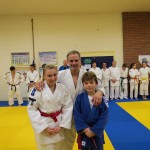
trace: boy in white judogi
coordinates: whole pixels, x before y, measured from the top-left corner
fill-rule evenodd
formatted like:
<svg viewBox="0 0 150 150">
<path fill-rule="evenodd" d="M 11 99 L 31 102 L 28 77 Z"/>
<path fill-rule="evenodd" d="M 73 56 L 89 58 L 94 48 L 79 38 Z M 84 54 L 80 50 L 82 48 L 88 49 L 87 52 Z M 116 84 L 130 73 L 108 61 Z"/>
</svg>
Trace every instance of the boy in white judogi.
<svg viewBox="0 0 150 150">
<path fill-rule="evenodd" d="M 110 72 L 108 68 L 107 67 L 106 69 L 107 65 L 108 64 L 104 63 L 102 65 L 102 84 L 105 90 L 105 100 L 108 101 L 109 101 L 109 84 L 110 76 Z"/>
<path fill-rule="evenodd" d="M 15 71 L 15 67 L 13 66 L 10 67 L 10 72 L 7 72 L 4 76 L 5 81 L 6 81 L 9 86 L 9 93 L 8 91 L 9 99 L 9 105 L 12 106 L 14 105 L 14 94 L 16 94 L 18 101 L 19 107 L 23 102 L 20 89 L 20 83 L 24 81 L 24 77 L 23 74 L 19 73 L 21 72 L 17 72 Z"/>
<path fill-rule="evenodd" d="M 140 85 L 140 95 L 142 95 L 143 100 L 146 100 L 148 98 L 145 96 L 148 96 L 148 91 L 149 79 L 150 69 L 148 66 L 147 68 L 147 63 L 146 62 L 142 62 L 142 68 L 139 69 L 140 77 L 139 75 Z"/>
<path fill-rule="evenodd" d="M 64 139 L 63 128 L 71 129 L 71 125 L 72 113 L 73 107 L 73 103 L 70 95 L 68 91 L 65 86 L 60 83 L 56 83 L 57 79 L 57 68 L 52 65 L 46 65 L 44 69 L 44 73 L 43 76 L 45 80 L 44 83 L 45 84 L 44 89 L 40 92 L 33 89 L 29 97 L 28 113 L 34 130 L 37 144 L 38 150 L 63 150 Z"/>
<path fill-rule="evenodd" d="M 117 99 L 119 98 L 119 89 L 120 83 L 119 85 L 120 75 L 120 70 L 117 66 L 116 68 L 116 61 L 114 61 L 113 60 L 112 65 L 113 66 L 109 67 L 110 73 L 110 97 L 112 101 L 114 98 Z M 115 92 L 115 96 L 114 94 Z"/>
<path fill-rule="evenodd" d="M 139 72 L 137 68 L 136 70 L 136 64 L 134 63 L 132 63 L 130 68 L 132 69 L 129 70 L 130 82 L 130 98 L 132 101 L 133 97 L 133 90 L 134 92 L 134 97 L 137 101 L 138 94 L 138 90 L 139 76 Z"/>
<path fill-rule="evenodd" d="M 30 93 L 34 86 L 35 82 L 37 82 L 39 79 L 39 73 L 35 70 L 35 66 L 36 65 L 32 64 L 30 66 L 30 70 L 31 71 L 27 72 L 26 83 L 28 86 L 28 93 Z"/>
<path fill-rule="evenodd" d="M 120 98 L 123 99 L 123 98 L 128 99 L 128 78 L 127 80 L 128 76 L 128 73 L 129 69 L 127 68 L 127 64 L 123 64 L 121 69 L 120 72 L 120 77 L 121 75 L 120 80 Z"/>
</svg>

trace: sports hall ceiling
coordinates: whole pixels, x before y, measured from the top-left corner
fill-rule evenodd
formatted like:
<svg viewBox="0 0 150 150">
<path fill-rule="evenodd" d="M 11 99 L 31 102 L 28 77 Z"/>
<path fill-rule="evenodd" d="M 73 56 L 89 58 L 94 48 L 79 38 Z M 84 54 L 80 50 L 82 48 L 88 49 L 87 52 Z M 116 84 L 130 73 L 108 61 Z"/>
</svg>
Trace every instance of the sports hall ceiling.
<svg viewBox="0 0 150 150">
<path fill-rule="evenodd" d="M 106 13 L 118 13 L 130 11 L 150 11 L 150 0 L 0 0 L 0 15 L 39 15 L 58 14 L 77 14 Z"/>
</svg>

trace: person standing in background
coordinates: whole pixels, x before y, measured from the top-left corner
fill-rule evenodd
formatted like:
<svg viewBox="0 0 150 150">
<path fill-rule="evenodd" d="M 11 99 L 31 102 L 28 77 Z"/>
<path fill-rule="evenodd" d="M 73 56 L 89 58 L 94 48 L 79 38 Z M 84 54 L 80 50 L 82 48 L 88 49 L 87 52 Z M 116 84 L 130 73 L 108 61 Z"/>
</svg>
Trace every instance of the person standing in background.
<svg viewBox="0 0 150 150">
<path fill-rule="evenodd" d="M 140 87 L 140 95 L 142 95 L 143 100 L 147 100 L 147 97 L 145 96 L 148 96 L 148 91 L 149 79 L 150 69 L 148 66 L 147 68 L 147 63 L 146 62 L 142 62 L 142 68 L 139 69 L 139 73 Z"/>
<path fill-rule="evenodd" d="M 119 89 L 120 83 L 119 85 L 120 75 L 120 69 L 115 65 L 117 64 L 115 60 L 112 62 L 112 66 L 110 68 L 109 66 L 110 74 L 110 97 L 112 101 L 114 98 L 118 100 L 119 96 Z"/>
<path fill-rule="evenodd" d="M 134 92 L 134 97 L 137 101 L 138 95 L 138 91 L 139 77 L 139 72 L 137 68 L 136 70 L 136 63 L 132 63 L 130 66 L 129 74 L 130 78 L 130 98 L 132 101 L 133 97 L 133 90 Z"/>
<path fill-rule="evenodd" d="M 97 62 L 94 60 L 91 65 L 93 65 L 91 66 L 93 67 L 88 70 L 91 71 L 95 73 L 97 77 L 99 83 L 101 84 L 102 76 L 102 72 L 98 66 L 97 68 Z"/>
<path fill-rule="evenodd" d="M 105 89 L 105 99 L 107 103 L 109 100 L 109 87 L 110 73 L 109 69 L 107 68 L 107 64 L 108 63 L 104 62 L 102 64 L 102 84 Z"/>
<path fill-rule="evenodd" d="M 120 70 L 120 76 L 121 74 L 120 81 L 120 99 L 124 99 L 122 98 L 128 99 L 128 77 L 129 69 L 127 68 L 127 64 L 124 63 L 122 66 L 122 68 Z"/>
<path fill-rule="evenodd" d="M 86 72 L 87 71 L 85 66 L 81 63 L 81 64 L 80 68 L 84 71 Z"/>
<path fill-rule="evenodd" d="M 39 74 L 35 69 L 35 64 L 31 64 L 30 66 L 30 70 L 31 71 L 27 72 L 26 83 L 28 86 L 28 92 L 29 94 L 34 86 L 35 82 L 37 82 L 39 79 Z"/>
<path fill-rule="evenodd" d="M 20 107 L 22 103 L 23 105 L 22 95 L 21 97 L 20 82 L 21 84 L 24 80 L 24 78 L 23 74 L 22 74 L 19 72 L 17 71 L 16 73 L 16 70 L 14 66 L 11 66 L 10 68 L 10 72 L 7 72 L 4 76 L 4 78 L 6 82 L 9 86 L 9 90 L 8 94 L 9 98 L 9 106 L 13 106 L 14 104 L 14 94 L 16 94 L 18 100 L 18 104 Z"/>
<path fill-rule="evenodd" d="M 60 66 L 59 71 L 69 69 L 69 67 L 67 63 L 67 60 L 65 58 L 63 61 L 63 66 Z"/>
</svg>

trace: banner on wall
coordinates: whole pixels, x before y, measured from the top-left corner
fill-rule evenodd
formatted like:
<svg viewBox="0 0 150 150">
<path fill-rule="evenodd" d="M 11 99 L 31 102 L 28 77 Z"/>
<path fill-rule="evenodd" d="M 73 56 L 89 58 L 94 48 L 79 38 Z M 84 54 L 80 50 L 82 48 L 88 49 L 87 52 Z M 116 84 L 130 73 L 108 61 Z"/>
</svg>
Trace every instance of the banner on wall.
<svg viewBox="0 0 150 150">
<path fill-rule="evenodd" d="M 147 62 L 147 65 L 150 66 L 150 55 L 139 55 L 139 59 L 138 57 L 140 63 L 142 64 L 143 61 Z"/>
<path fill-rule="evenodd" d="M 49 64 L 56 65 L 57 63 L 57 54 L 54 50 L 53 52 L 39 52 L 39 65 L 42 66 L 44 64 Z"/>
<path fill-rule="evenodd" d="M 29 64 L 29 53 L 27 52 L 23 52 L 25 53 L 11 53 L 11 64 L 14 66 L 28 66 Z"/>
</svg>

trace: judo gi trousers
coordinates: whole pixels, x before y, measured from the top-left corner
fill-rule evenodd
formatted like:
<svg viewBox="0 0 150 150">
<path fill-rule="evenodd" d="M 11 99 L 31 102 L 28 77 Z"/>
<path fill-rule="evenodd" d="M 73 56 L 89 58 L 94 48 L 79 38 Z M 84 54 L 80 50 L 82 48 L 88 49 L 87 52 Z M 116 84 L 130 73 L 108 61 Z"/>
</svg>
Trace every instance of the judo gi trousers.
<svg viewBox="0 0 150 150">
<path fill-rule="evenodd" d="M 144 82 L 146 83 L 141 83 L 140 86 L 140 95 L 146 95 L 147 97 L 148 93 L 148 82 Z"/>
<path fill-rule="evenodd" d="M 110 86 L 110 97 L 111 99 L 115 98 L 115 99 L 119 98 L 119 86 Z"/>
<path fill-rule="evenodd" d="M 105 91 L 105 98 L 107 102 L 109 99 L 109 86 L 105 86 L 107 87 L 104 87 Z"/>
<path fill-rule="evenodd" d="M 9 100 L 9 105 L 13 105 L 14 103 L 14 94 L 16 94 L 18 101 L 18 103 L 19 105 L 23 103 L 23 100 L 22 100 L 20 88 L 16 88 L 16 91 L 9 89 L 9 94 L 8 92 Z"/>
<path fill-rule="evenodd" d="M 130 97 L 132 100 L 133 96 L 133 90 L 134 92 L 134 97 L 137 98 L 138 96 L 138 83 L 134 83 L 130 82 Z"/>
<path fill-rule="evenodd" d="M 128 84 L 127 83 L 123 83 L 121 87 L 120 85 L 120 97 L 121 99 L 129 97 L 128 96 Z"/>
<path fill-rule="evenodd" d="M 55 143 L 47 144 L 37 144 L 38 150 L 63 150 L 64 140 L 62 140 Z"/>
</svg>

